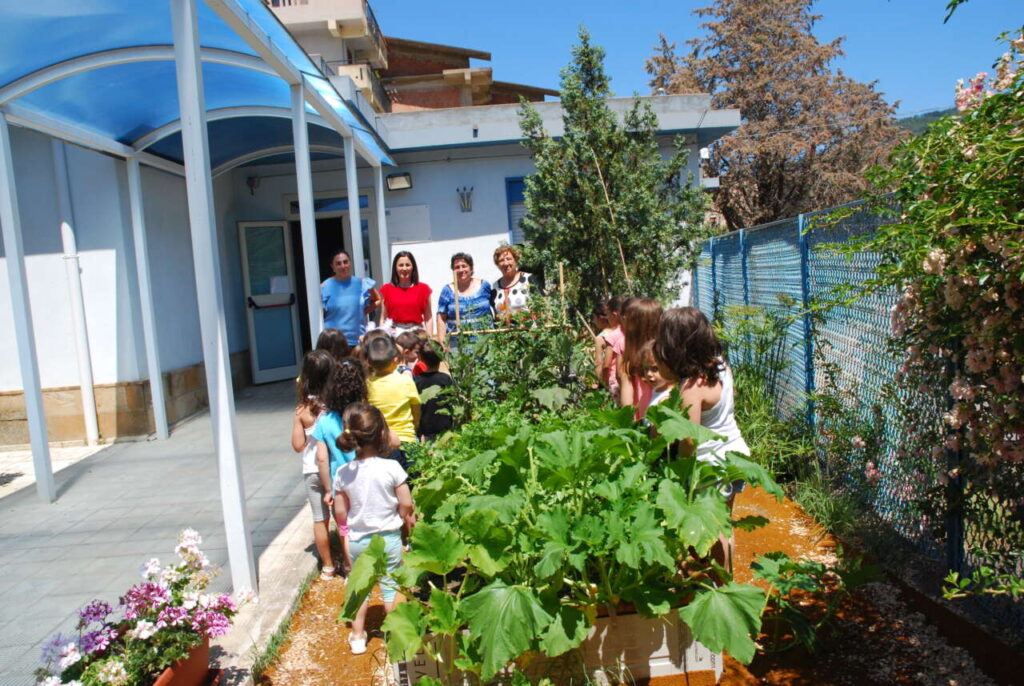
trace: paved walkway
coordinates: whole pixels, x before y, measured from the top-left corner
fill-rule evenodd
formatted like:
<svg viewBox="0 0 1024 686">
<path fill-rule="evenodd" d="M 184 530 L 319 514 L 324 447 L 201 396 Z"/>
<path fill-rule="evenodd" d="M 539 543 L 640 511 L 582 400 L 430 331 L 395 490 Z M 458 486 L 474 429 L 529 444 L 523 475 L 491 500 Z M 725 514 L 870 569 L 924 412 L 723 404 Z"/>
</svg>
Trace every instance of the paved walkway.
<svg viewBox="0 0 1024 686">
<path fill-rule="evenodd" d="M 32 671 L 38 666 L 39 644 L 56 631 L 72 632 L 78 608 L 96 596 L 113 603 L 127 587 L 138 581 L 138 565 L 152 556 L 171 561 L 177 533 L 188 526 L 198 530 L 205 540 L 202 547 L 215 565 L 226 565 L 227 553 L 209 414 L 203 414 L 175 428 L 169 440 L 114 444 L 56 473 L 58 500 L 52 504 L 41 503 L 32 484 L 14 492 L 0 491 L 0 686 L 33 684 Z M 291 381 L 241 390 L 236 401 L 249 520 L 260 568 L 261 592 L 270 602 L 249 610 L 248 626 L 242 628 L 251 642 L 275 627 L 264 615 L 280 616 L 299 582 L 314 566 L 308 521 L 300 519 L 306 500 L 300 477 L 300 462 L 289 443 L 294 398 Z M 226 569 L 213 587 L 225 591 L 231 583 Z M 268 574 L 277 586 L 267 583 Z"/>
</svg>

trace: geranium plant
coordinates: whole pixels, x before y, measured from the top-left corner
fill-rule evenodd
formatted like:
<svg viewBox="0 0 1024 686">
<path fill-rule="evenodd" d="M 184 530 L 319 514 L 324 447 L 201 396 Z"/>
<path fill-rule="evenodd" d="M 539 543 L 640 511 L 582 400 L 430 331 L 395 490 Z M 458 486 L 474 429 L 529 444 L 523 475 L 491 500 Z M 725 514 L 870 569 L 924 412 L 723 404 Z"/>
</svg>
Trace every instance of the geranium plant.
<svg viewBox="0 0 1024 686">
<path fill-rule="evenodd" d="M 144 581 L 131 587 L 121 598 L 116 608 L 101 600 L 94 600 L 80 610 L 76 633 L 72 635 L 55 634 L 44 644 L 42 654 L 43 666 L 37 672 L 38 681 L 45 686 L 62 684 L 82 686 L 149 684 L 164 670 L 185 657 L 204 641 L 227 632 L 243 598 L 236 600 L 228 594 L 213 594 L 204 592 L 218 573 L 200 549 L 201 539 L 197 531 L 186 529 L 179 534 L 176 551 L 179 561 L 163 568 L 155 557 L 142 565 L 140 571 Z"/>
</svg>

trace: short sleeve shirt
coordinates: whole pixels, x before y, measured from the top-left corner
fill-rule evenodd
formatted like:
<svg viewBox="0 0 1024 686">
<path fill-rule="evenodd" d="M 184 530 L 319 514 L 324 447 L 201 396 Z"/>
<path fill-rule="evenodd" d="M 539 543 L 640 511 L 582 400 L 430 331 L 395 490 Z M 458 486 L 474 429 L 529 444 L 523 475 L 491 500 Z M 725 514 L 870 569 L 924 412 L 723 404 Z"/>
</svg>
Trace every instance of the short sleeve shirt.
<svg viewBox="0 0 1024 686">
<path fill-rule="evenodd" d="M 383 376 L 370 376 L 367 385 L 367 401 L 380 410 L 386 421 L 388 426 L 399 438 L 403 442 L 416 442 L 417 436 L 411 406 L 420 404 L 420 398 L 413 379 L 409 375 L 393 372 Z"/>
<path fill-rule="evenodd" d="M 328 450 L 330 459 L 330 472 L 332 481 L 339 467 L 355 459 L 355 452 L 343 452 L 336 444 L 337 439 L 344 430 L 341 416 L 336 411 L 326 411 L 319 415 L 312 431 L 312 437 L 325 444 Z"/>
<path fill-rule="evenodd" d="M 423 314 L 425 306 L 429 301 L 432 293 L 430 286 L 421 282 L 406 288 L 388 283 L 381 287 L 380 292 L 389 318 L 396 324 L 421 324 L 423 320 Z"/>
<path fill-rule="evenodd" d="M 491 307 L 493 292 L 491 284 L 485 280 L 481 280 L 480 288 L 470 296 L 458 295 L 459 309 L 459 319 L 463 328 L 471 328 L 482 329 L 493 325 L 493 319 Z M 456 330 L 455 296 L 451 285 L 447 284 L 442 288 L 438 304 L 438 313 L 446 316 L 446 328 L 449 333 Z"/>
<path fill-rule="evenodd" d="M 520 272 L 517 281 L 507 288 L 500 287 L 500 281 L 495 283 L 495 298 L 494 309 L 498 315 L 506 315 L 526 311 L 531 294 L 532 274 Z"/>
<path fill-rule="evenodd" d="M 351 541 L 357 541 L 369 536 L 400 530 L 403 523 L 398 508 L 398 500 L 395 489 L 407 480 L 407 474 L 396 460 L 379 457 L 356 459 L 339 469 L 333 481 L 333 492 L 347 494 L 349 505 L 347 524 Z"/>
<path fill-rule="evenodd" d="M 341 281 L 332 277 L 323 282 L 321 289 L 325 328 L 336 328 L 342 331 L 351 347 L 357 345 L 360 337 L 366 332 L 366 320 L 365 309 L 370 303 L 372 290 L 376 285 L 374 279 L 354 277 Z"/>
</svg>

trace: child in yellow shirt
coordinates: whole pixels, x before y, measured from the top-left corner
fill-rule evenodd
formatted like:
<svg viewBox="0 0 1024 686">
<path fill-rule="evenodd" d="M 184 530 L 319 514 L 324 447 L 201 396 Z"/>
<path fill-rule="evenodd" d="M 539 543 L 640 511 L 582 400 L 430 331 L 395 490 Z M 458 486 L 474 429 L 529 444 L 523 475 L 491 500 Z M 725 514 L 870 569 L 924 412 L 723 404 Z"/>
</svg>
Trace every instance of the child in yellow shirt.
<svg viewBox="0 0 1024 686">
<path fill-rule="evenodd" d="M 389 336 L 373 338 L 366 346 L 367 359 L 371 369 L 371 374 L 367 386 L 367 399 L 370 404 L 379 409 L 384 417 L 391 432 L 397 436 L 402 444 L 417 441 L 417 430 L 421 411 L 420 398 L 411 376 L 398 373 L 399 352 L 393 339 Z M 408 466 L 405 454 L 401 447 L 392 452 L 388 457 L 397 460 L 404 469 Z"/>
</svg>

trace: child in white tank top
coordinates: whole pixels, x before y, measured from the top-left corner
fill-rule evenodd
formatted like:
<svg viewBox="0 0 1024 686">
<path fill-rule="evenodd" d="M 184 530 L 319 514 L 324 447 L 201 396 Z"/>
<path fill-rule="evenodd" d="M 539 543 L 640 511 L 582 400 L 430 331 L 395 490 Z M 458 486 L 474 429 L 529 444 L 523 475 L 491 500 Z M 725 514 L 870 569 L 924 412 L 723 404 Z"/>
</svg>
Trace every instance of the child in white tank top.
<svg viewBox="0 0 1024 686">
<path fill-rule="evenodd" d="M 708 320 L 700 310 L 692 307 L 672 308 L 662 314 L 653 350 L 662 376 L 679 383 L 682 408 L 691 420 L 723 436 L 724 440 L 711 441 L 696 447 L 689 446 L 690 453 L 703 462 L 720 463 L 728 452 L 733 451 L 749 456 L 750 451 L 735 420 L 733 397 L 733 384 L 731 371 L 723 360 L 721 347 Z M 731 568 L 733 540 L 720 540 L 721 550 L 712 552 L 727 569 Z M 735 494 L 742 490 L 743 482 L 723 485 L 723 490 L 731 514 Z"/>
</svg>

